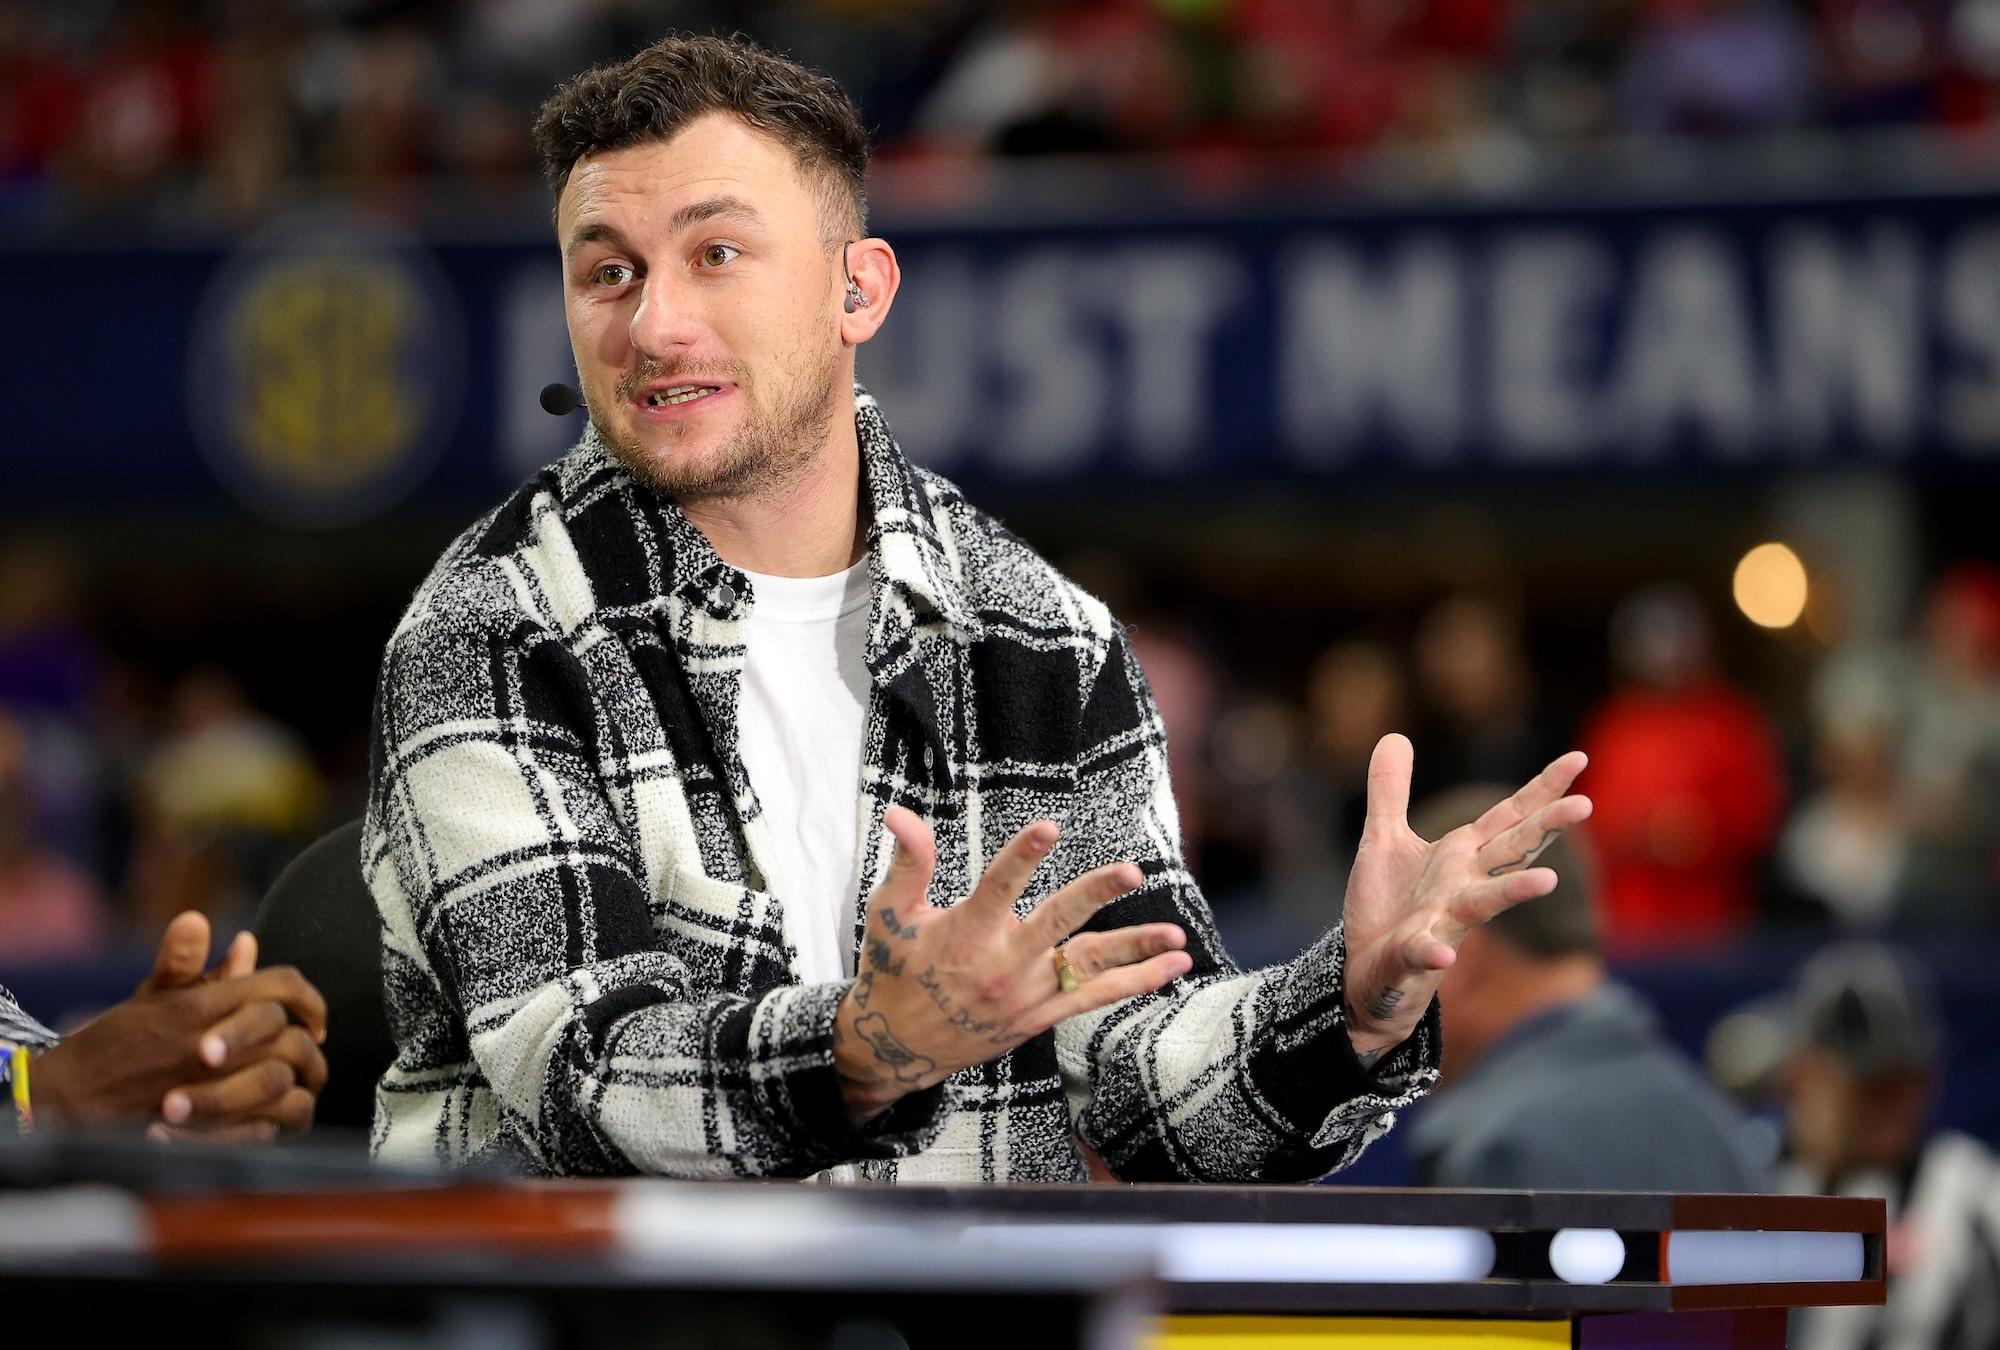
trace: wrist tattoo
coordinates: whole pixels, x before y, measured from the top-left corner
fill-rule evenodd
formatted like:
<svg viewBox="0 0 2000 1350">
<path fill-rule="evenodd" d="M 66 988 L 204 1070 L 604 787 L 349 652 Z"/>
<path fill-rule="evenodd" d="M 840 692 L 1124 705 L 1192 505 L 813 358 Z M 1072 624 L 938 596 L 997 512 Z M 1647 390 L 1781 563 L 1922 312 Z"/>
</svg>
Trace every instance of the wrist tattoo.
<svg viewBox="0 0 2000 1350">
<path fill-rule="evenodd" d="M 854 1022 L 855 1031 L 867 1042 L 877 1061 L 895 1077 L 896 1081 L 907 1086 L 915 1086 L 936 1069 L 935 1061 L 912 1050 L 895 1036 L 885 1015 L 879 1012 L 870 1012 Z"/>
<path fill-rule="evenodd" d="M 1392 986 L 1378 992 L 1369 1002 L 1368 1009 L 1370 1016 L 1378 1020 L 1385 1021 L 1393 1017 L 1406 996 L 1405 990 Z"/>
<path fill-rule="evenodd" d="M 1564 831 L 1560 829 L 1547 829 L 1540 840 L 1520 857 L 1489 869 L 1487 876 L 1495 877 L 1530 866 Z"/>
</svg>

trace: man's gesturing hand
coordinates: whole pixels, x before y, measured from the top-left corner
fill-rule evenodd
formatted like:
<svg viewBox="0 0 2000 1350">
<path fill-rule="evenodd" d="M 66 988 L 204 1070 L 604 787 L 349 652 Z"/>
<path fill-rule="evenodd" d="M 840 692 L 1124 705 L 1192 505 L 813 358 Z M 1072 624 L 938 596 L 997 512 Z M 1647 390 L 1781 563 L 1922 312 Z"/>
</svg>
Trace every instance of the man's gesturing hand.
<svg viewBox="0 0 2000 1350">
<path fill-rule="evenodd" d="M 1025 920 L 1017 919 L 1013 905 L 1060 835 L 1052 821 L 1038 821 L 1017 834 L 994 859 L 969 897 L 949 910 L 935 909 L 925 899 L 935 868 L 935 845 L 929 828 L 912 812 L 895 806 L 884 821 L 898 845 L 889 875 L 870 899 L 857 978 L 840 1005 L 835 1026 L 834 1057 L 854 1119 L 870 1119 L 908 1093 L 933 1085 L 959 1069 L 989 1060 L 1071 1016 L 1158 989 L 1191 968 L 1183 931 L 1174 924 L 1151 924 L 1076 936 L 1063 949 L 1082 984 L 1069 994 L 1060 990 L 1053 950 L 1105 904 L 1141 884 L 1140 870 L 1128 862 L 1097 868 L 1049 895 Z"/>
<path fill-rule="evenodd" d="M 1466 932 L 1515 904 L 1547 894 L 1556 884 L 1555 872 L 1532 864 L 1553 839 L 1591 814 L 1589 798 L 1565 793 L 1587 764 L 1581 752 L 1568 752 L 1476 821 L 1429 844 L 1411 830 L 1407 820 L 1413 753 L 1409 739 L 1393 733 L 1378 742 L 1369 765 L 1366 822 L 1346 892 L 1343 915 L 1346 962 L 1344 978 L 1350 1039 L 1365 1065 L 1413 1033 Z"/>
</svg>

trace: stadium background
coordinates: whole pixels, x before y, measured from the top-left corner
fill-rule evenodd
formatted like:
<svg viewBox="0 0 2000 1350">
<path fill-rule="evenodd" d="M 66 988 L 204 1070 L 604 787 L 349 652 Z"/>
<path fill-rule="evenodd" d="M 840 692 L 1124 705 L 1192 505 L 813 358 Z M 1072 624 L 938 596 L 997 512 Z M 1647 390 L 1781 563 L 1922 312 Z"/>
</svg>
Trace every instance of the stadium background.
<svg viewBox="0 0 2000 1350">
<path fill-rule="evenodd" d="M 673 29 L 747 32 L 837 76 L 856 96 L 879 143 L 871 227 L 897 244 L 907 278 L 891 324 L 860 362 L 904 443 L 1108 599 L 1133 628 L 1169 722 L 1192 853 L 1239 960 L 1280 960 L 1336 913 L 1366 744 L 1393 726 L 1416 736 L 1420 792 L 1523 772 L 1579 738 L 1627 762 L 1614 804 L 1652 865 L 1682 868 L 1713 916 L 1663 933 L 1634 912 L 1606 916 L 1615 957 L 1692 1053 L 1721 1013 L 1780 986 L 1815 945 L 1845 932 L 1898 937 L 1938 971 L 1952 1036 L 1938 1119 L 2000 1143 L 2000 1035 L 1990 1020 L 2000 881 L 2000 582 L 1990 541 L 2000 418 L 2000 0 L 924 0 L 127 3 L 0 3 L 0 917 L 0 980 L 57 1019 L 123 993 L 164 917 L 191 903 L 235 923 L 299 846 L 359 810 L 374 662 L 404 600 L 446 541 L 576 432 L 535 405 L 542 384 L 570 376 L 546 206 L 526 145 L 531 109 L 559 78 Z M 1617 650 L 1696 656 L 1705 623 L 1713 671 L 1670 695 L 1640 692 Z M 1369 1155 L 1363 1180 L 1394 1176 L 1394 1147 Z"/>
</svg>

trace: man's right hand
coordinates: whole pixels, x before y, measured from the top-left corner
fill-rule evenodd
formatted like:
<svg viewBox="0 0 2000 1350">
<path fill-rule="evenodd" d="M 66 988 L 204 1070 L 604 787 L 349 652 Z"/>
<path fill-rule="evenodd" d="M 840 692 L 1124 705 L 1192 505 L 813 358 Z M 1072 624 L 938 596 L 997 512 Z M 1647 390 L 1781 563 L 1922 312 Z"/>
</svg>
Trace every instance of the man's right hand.
<svg viewBox="0 0 2000 1350">
<path fill-rule="evenodd" d="M 327 1069 L 318 1047 L 326 1033 L 326 1006 L 319 992 L 293 967 L 255 970 L 255 939 L 241 934 L 216 972 L 202 972 L 209 944 L 209 923 L 196 913 L 176 917 L 163 934 L 154 969 L 131 998 L 106 1011 L 36 1059 L 33 1084 L 38 1119 L 60 1126 L 155 1121 L 169 1136 L 267 1140 L 281 1128 L 305 1129 Z"/>
<path fill-rule="evenodd" d="M 1156 990 L 1193 968 L 1182 929 L 1170 923 L 1149 924 L 1069 937 L 1102 906 L 1142 884 L 1142 875 L 1131 862 L 1097 868 L 1049 895 L 1025 920 L 1016 918 L 1014 904 L 1060 835 L 1054 822 L 1038 821 L 1017 834 L 993 860 L 970 896 L 950 910 L 934 909 L 925 899 L 935 868 L 935 842 L 926 824 L 911 811 L 893 806 L 884 821 L 898 845 L 888 877 L 870 899 L 857 979 L 840 1004 L 835 1025 L 835 1062 L 850 1111 L 857 1122 L 871 1119 L 904 1095 L 936 1084 L 960 1069 L 990 1060 L 1069 1017 Z M 1067 939 L 1064 954 L 1082 982 L 1070 993 L 1060 990 L 1054 950 Z"/>
</svg>

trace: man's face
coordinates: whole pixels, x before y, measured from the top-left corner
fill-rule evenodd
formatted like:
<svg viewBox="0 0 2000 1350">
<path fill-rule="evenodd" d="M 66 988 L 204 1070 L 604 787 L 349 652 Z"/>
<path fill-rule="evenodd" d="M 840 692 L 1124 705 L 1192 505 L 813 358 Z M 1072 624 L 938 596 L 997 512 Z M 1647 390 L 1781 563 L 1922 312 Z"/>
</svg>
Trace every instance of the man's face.
<svg viewBox="0 0 2000 1350">
<path fill-rule="evenodd" d="M 840 357 L 838 249 L 827 248 L 821 202 L 788 149 L 726 113 L 704 115 L 670 139 L 588 156 L 576 165 L 557 204 L 557 233 L 564 255 L 567 321 L 590 416 L 608 444 L 633 474 L 678 499 L 745 495 L 787 477 L 819 452 L 837 402 Z"/>
</svg>

